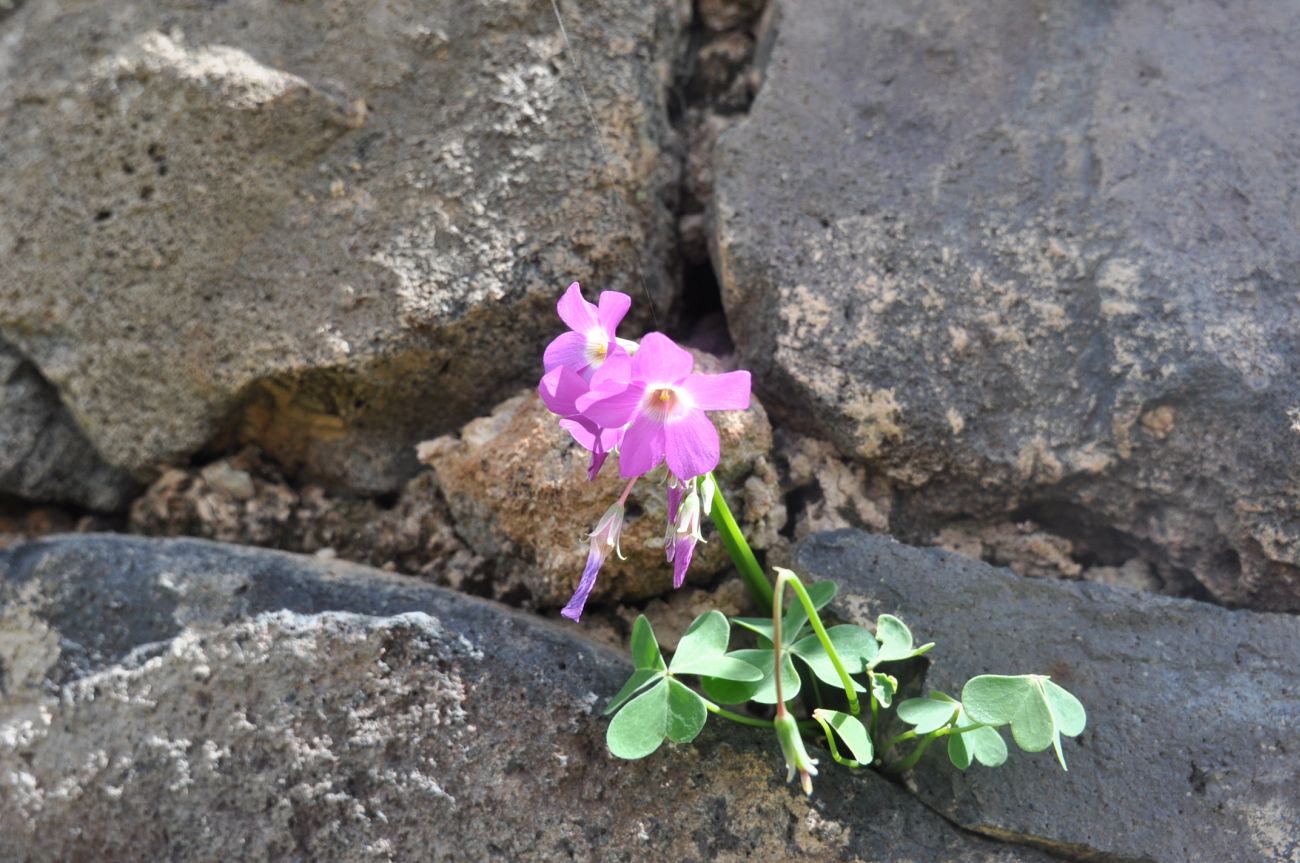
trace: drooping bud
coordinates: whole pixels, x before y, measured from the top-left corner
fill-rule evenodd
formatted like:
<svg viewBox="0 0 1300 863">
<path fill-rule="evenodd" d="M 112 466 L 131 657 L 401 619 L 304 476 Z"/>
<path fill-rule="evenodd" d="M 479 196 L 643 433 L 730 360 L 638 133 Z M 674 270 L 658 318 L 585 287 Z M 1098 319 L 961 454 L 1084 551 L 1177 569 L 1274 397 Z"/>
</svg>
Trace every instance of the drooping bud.
<svg viewBox="0 0 1300 863">
<path fill-rule="evenodd" d="M 812 776 L 817 775 L 817 761 L 808 757 L 796 720 L 782 705 L 778 705 L 777 713 L 773 721 L 787 766 L 787 782 L 792 781 L 797 771 L 800 776 L 801 786 L 806 795 L 812 795 Z"/>
<path fill-rule="evenodd" d="M 619 543 L 625 512 L 624 505 L 620 502 L 610 507 L 599 521 L 595 529 L 590 535 L 590 548 L 586 565 L 574 594 L 561 612 L 562 615 L 575 621 L 579 621 L 589 595 L 594 586 L 599 571 L 611 551 L 623 559 Z"/>
<path fill-rule="evenodd" d="M 711 472 L 700 478 L 700 489 L 703 513 L 710 516 L 714 496 L 717 492 L 717 484 Z"/>
<path fill-rule="evenodd" d="M 674 564 L 674 588 L 681 588 L 692 558 L 695 545 L 703 539 L 700 530 L 700 502 L 698 494 L 693 485 L 677 509 L 676 518 L 667 540 L 666 547 L 669 560 Z"/>
</svg>

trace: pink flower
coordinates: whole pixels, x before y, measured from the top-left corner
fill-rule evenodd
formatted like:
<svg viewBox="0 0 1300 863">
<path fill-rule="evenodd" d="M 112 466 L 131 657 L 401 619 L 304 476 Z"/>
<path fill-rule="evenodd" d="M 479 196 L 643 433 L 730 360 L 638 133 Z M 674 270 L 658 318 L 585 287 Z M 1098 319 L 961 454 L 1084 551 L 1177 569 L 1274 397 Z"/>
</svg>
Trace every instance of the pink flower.
<svg viewBox="0 0 1300 863">
<path fill-rule="evenodd" d="M 558 367 L 569 368 L 585 381 L 589 380 L 594 372 L 602 367 L 619 344 L 615 334 L 617 327 L 629 309 L 631 300 L 628 295 L 614 291 L 602 291 L 595 306 L 584 299 L 578 282 L 573 282 L 557 303 L 558 314 L 571 331 L 560 335 L 546 347 L 543 358 L 545 371 L 549 372 Z"/>
<path fill-rule="evenodd" d="M 613 372 L 613 366 L 592 373 L 589 392 L 574 401 L 582 416 L 602 429 L 624 428 L 619 446 L 620 473 L 625 479 L 641 476 L 666 460 L 670 471 L 683 482 L 715 469 L 719 459 L 719 436 L 705 410 L 745 410 L 749 405 L 751 384 L 749 372 L 739 371 L 716 375 L 694 374 L 694 357 L 662 333 L 646 334 L 630 364 L 630 378 L 624 383 Z"/>
<path fill-rule="evenodd" d="M 576 400 L 590 392 L 587 384 L 571 367 L 560 365 L 545 374 L 539 384 L 539 394 L 548 409 L 561 417 L 560 425 L 568 431 L 577 443 L 592 453 L 592 458 L 588 473 L 588 479 L 593 480 L 610 452 L 618 445 L 622 429 L 602 429 L 592 421 L 582 416 L 576 406 Z M 616 348 L 625 364 L 631 363 L 620 348 Z"/>
</svg>

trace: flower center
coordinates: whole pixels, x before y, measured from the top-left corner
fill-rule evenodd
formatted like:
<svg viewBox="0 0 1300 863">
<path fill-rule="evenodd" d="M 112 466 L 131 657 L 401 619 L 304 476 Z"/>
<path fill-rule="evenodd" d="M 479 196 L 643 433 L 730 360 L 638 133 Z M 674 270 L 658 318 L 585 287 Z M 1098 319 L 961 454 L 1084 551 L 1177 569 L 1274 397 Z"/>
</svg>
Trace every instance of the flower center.
<svg viewBox="0 0 1300 863">
<path fill-rule="evenodd" d="M 603 330 L 597 329 L 590 332 L 587 337 L 586 353 L 589 364 L 594 367 L 599 367 L 607 359 L 609 347 L 609 340 L 607 335 Z"/>
<path fill-rule="evenodd" d="M 688 411 L 690 404 L 688 396 L 672 384 L 656 384 L 648 387 L 643 401 L 644 411 L 660 422 L 671 422 L 681 418 Z"/>
</svg>

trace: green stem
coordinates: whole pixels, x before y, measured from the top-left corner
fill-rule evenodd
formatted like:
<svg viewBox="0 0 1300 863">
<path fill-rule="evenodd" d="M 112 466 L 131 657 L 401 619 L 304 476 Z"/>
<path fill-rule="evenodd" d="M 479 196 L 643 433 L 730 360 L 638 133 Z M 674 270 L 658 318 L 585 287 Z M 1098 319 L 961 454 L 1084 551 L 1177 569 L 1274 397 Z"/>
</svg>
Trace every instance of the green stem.
<svg viewBox="0 0 1300 863">
<path fill-rule="evenodd" d="M 780 620 L 780 600 L 784 586 L 788 583 L 794 590 L 803 605 L 811 624 L 839 677 L 847 699 L 851 714 L 857 716 L 860 712 L 860 706 L 855 686 L 832 643 L 811 598 L 797 576 L 790 570 L 779 569 L 774 606 L 774 634 L 777 644 L 781 645 Z M 779 669 L 780 659 L 779 655 L 777 665 Z"/>
<path fill-rule="evenodd" d="M 943 731 L 939 730 L 926 735 L 912 752 L 906 758 L 889 768 L 889 772 L 896 773 L 902 773 L 912 768 L 920 759 L 933 741 L 944 735 Z"/>
<path fill-rule="evenodd" d="M 883 755 L 898 744 L 917 737 L 916 730 L 910 730 L 895 737 L 883 744 L 880 750 L 880 754 Z"/>
<path fill-rule="evenodd" d="M 710 514 L 725 547 L 752 597 L 761 608 L 771 607 L 773 599 L 773 589 L 746 540 L 743 536 L 711 472 L 707 476 L 712 481 L 716 489 L 711 503 Z"/>
<path fill-rule="evenodd" d="M 761 728 L 771 728 L 775 726 L 772 721 L 736 713 L 705 699 L 706 708 L 711 712 L 721 717 L 738 723 Z"/>
</svg>

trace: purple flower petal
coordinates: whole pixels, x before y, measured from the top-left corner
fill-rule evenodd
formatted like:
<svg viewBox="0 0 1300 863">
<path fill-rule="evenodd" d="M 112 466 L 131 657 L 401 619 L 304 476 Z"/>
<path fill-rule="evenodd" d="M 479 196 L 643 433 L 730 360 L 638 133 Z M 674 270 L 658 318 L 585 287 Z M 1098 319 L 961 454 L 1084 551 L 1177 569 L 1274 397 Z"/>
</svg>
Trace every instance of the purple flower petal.
<svg viewBox="0 0 1300 863">
<path fill-rule="evenodd" d="M 577 414 L 576 400 L 587 393 L 588 387 L 572 369 L 566 366 L 557 366 L 544 375 L 539 384 L 539 393 L 548 410 L 562 417 L 569 417 Z"/>
<path fill-rule="evenodd" d="M 718 375 L 692 374 L 687 377 L 681 386 L 694 398 L 695 406 L 703 410 L 743 410 L 748 408 L 750 403 L 751 377 L 749 371 L 736 371 Z"/>
<path fill-rule="evenodd" d="M 637 412 L 645 390 L 640 383 L 633 383 L 621 391 L 611 394 L 607 391 L 594 390 L 578 399 L 576 403 L 580 413 L 600 426 L 610 428 L 625 425 Z"/>
<path fill-rule="evenodd" d="M 575 281 L 569 287 L 557 303 L 557 312 L 565 324 L 578 333 L 585 335 L 591 330 L 599 326 L 597 307 L 585 300 L 581 292 L 580 284 Z"/>
<path fill-rule="evenodd" d="M 679 480 L 685 481 L 713 470 L 719 464 L 720 446 L 717 430 L 703 411 L 696 409 L 690 411 L 679 420 L 667 424 L 664 428 L 666 436 L 666 457 L 669 468 Z"/>
<path fill-rule="evenodd" d="M 632 362 L 632 378 L 647 384 L 662 383 L 676 383 L 690 374 L 694 367 L 694 357 L 662 333 L 653 332 L 648 334 L 642 339 Z"/>
<path fill-rule="evenodd" d="M 696 545 L 696 539 L 692 534 L 678 539 L 675 543 L 673 562 L 674 575 L 673 584 L 675 589 L 680 588 L 683 584 L 693 556 L 693 552 Z"/>
<path fill-rule="evenodd" d="M 555 338 L 544 351 L 544 369 L 548 372 L 562 366 L 570 368 L 576 373 L 581 372 L 591 364 L 587 352 L 587 338 L 578 332 L 566 332 Z"/>
<path fill-rule="evenodd" d="M 604 291 L 599 295 L 597 316 L 600 325 L 612 340 L 619 324 L 630 308 L 631 299 L 629 295 L 615 291 Z"/>
<path fill-rule="evenodd" d="M 589 379 L 589 386 L 593 389 L 600 389 L 611 393 L 620 391 L 625 388 L 631 379 L 631 371 L 632 359 L 623 348 L 614 342 L 610 342 L 605 360 L 598 366 Z"/>
<path fill-rule="evenodd" d="M 656 467 L 664 459 L 665 443 L 665 426 L 643 414 L 637 417 L 625 431 L 620 445 L 619 464 L 621 477 L 628 479 L 644 474 Z"/>
<path fill-rule="evenodd" d="M 588 482 L 594 481 L 609 454 L 607 451 L 603 451 L 593 450 L 588 470 Z"/>
<path fill-rule="evenodd" d="M 680 484 L 670 481 L 667 487 L 667 515 L 669 523 L 672 524 L 676 522 L 679 507 L 685 492 L 685 487 Z"/>
<path fill-rule="evenodd" d="M 585 607 L 588 597 L 594 586 L 600 569 L 605 559 L 594 548 L 589 554 L 587 562 L 577 587 L 570 600 L 562 610 L 561 615 L 575 621 L 579 621 Z"/>
</svg>

